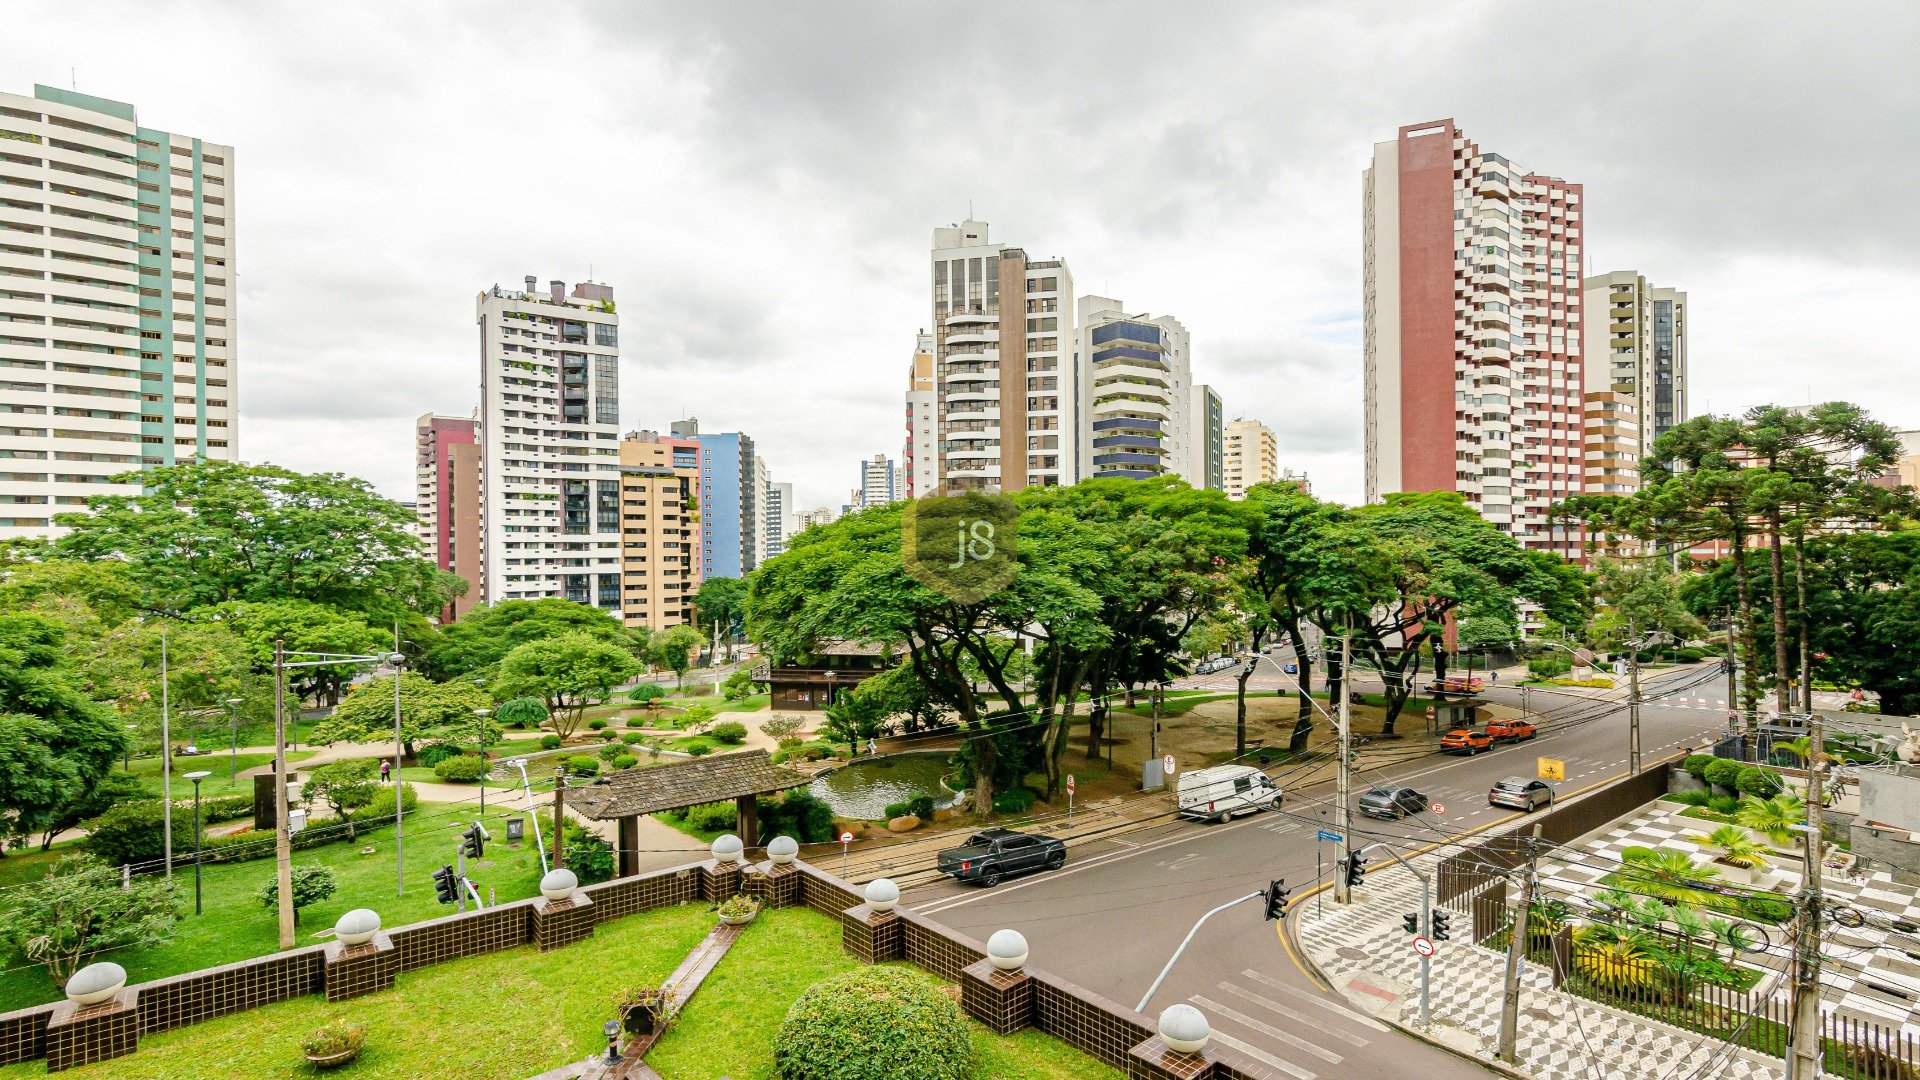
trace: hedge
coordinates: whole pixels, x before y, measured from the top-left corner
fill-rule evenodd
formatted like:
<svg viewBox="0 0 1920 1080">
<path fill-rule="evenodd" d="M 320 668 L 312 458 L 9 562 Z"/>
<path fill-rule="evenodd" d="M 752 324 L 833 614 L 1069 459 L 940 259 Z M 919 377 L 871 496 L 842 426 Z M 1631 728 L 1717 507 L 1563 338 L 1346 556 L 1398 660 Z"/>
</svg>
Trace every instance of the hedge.
<svg viewBox="0 0 1920 1080">
<path fill-rule="evenodd" d="M 1707 769 L 1710 764 L 1719 759 L 1713 754 L 1692 754 L 1685 758 L 1682 764 L 1683 769 L 1697 780 L 1705 782 Z"/>
<path fill-rule="evenodd" d="M 748 733 L 746 726 L 742 723 L 729 721 L 716 724 L 709 729 L 708 735 L 715 740 L 724 744 L 737 745 L 745 742 Z"/>
<path fill-rule="evenodd" d="M 616 770 L 625 770 L 635 767 L 638 763 L 638 757 L 630 753 L 622 753 L 613 759 L 612 764 Z"/>
<path fill-rule="evenodd" d="M 993 809 L 996 813 L 1009 814 L 1023 813 L 1034 804 L 1038 796 L 1030 787 L 1020 786 L 996 794 L 992 801 Z"/>
<path fill-rule="evenodd" d="M 560 748 L 563 744 L 563 740 L 561 736 L 557 734 L 548 734 L 542 736 L 539 741 L 540 747 L 544 750 L 551 750 Z"/>
<path fill-rule="evenodd" d="M 820 981 L 807 988 L 789 1009 L 774 1039 L 774 1066 L 782 1080 L 963 1080 L 973 1072 L 973 1049 L 966 1021 L 956 1003 L 922 978 L 896 967 L 861 968 Z"/>
<path fill-rule="evenodd" d="M 1736 790 L 1743 794 L 1748 794 L 1763 798 L 1769 798 L 1783 790 L 1785 785 L 1779 774 L 1773 771 L 1755 766 L 1748 766 L 1740 769 L 1735 782 Z"/>
<path fill-rule="evenodd" d="M 581 754 L 569 756 L 566 760 L 568 770 L 575 775 L 584 776 L 597 776 L 600 770 L 600 761 L 593 756 Z"/>
<path fill-rule="evenodd" d="M 439 779 L 449 782 L 477 782 L 490 770 L 487 761 L 482 756 L 471 754 L 460 754 L 455 756 L 445 758 L 434 765 L 434 773 Z"/>
<path fill-rule="evenodd" d="M 1725 759 L 1717 759 L 1704 768 L 1704 780 L 1722 789 L 1734 789 L 1742 766 L 1737 762 Z"/>
</svg>

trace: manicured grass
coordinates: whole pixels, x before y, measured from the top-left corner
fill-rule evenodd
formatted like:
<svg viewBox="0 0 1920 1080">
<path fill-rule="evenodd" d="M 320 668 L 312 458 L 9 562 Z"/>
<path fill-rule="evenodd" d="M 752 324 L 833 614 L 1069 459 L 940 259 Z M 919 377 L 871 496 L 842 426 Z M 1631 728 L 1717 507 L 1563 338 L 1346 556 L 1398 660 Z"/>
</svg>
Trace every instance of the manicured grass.
<svg viewBox="0 0 1920 1080">
<path fill-rule="evenodd" d="M 50 851 L 43 853 L 38 850 L 37 843 L 28 849 L 12 852 L 0 859 L 0 889 L 9 888 L 20 883 L 41 878 L 50 864 L 57 861 L 62 855 L 77 852 L 79 841 L 68 841 L 54 845 Z"/>
<path fill-rule="evenodd" d="M 400 975 L 394 990 L 335 1004 L 313 995 L 142 1038 L 136 1054 L 69 1072 L 70 1076 L 144 1080 L 179 1080 L 190 1077 L 269 1078 L 317 1076 L 302 1059 L 301 1043 L 310 1031 L 336 1018 L 367 1025 L 367 1048 L 339 1074 L 362 1080 L 413 1080 L 418 1077 L 524 1077 L 586 1057 L 605 1045 L 600 1026 L 613 1015 L 613 1000 L 627 989 L 659 985 L 715 924 L 705 905 L 686 905 L 604 923 L 590 939 L 544 954 L 529 946 L 440 964 Z M 43 1061 L 0 1068 L 0 1079 L 46 1075 Z"/>
<path fill-rule="evenodd" d="M 474 818 L 474 804 L 426 806 L 407 820 L 405 850 L 407 870 L 405 895 L 397 898 L 392 826 L 359 832 L 356 839 L 293 852 L 293 864 L 331 867 L 339 878 L 339 890 L 328 900 L 301 911 L 296 944 L 308 946 L 322 940 L 313 933 L 330 928 L 344 911 L 365 906 L 379 912 L 385 925 L 396 926 L 450 913 L 451 909 L 437 904 L 428 874 L 443 864 L 454 862 L 457 832 Z M 268 858 L 203 866 L 204 916 L 193 916 L 193 871 L 190 861 L 174 869 L 182 903 L 171 943 L 157 947 L 119 950 L 105 956 L 127 968 L 130 982 L 139 982 L 266 954 L 278 949 L 277 917 L 254 894 L 275 877 L 275 860 Z M 495 839 L 482 863 L 469 866 L 469 874 L 484 895 L 490 885 L 499 901 L 513 900 L 535 895 L 541 866 L 530 839 L 516 850 L 504 844 L 506 816 L 489 812 L 486 821 Z M 59 995 L 41 967 L 27 967 L 0 974 L 0 1012 L 53 1000 Z M 28 962 L 11 949 L 0 949 L 0 970 L 22 968 Z M 376 849 L 373 855 L 358 854 L 367 846 Z"/>
<path fill-rule="evenodd" d="M 230 778 L 234 764 L 242 774 L 249 769 L 270 764 L 275 756 L 269 752 L 240 753 L 236 759 L 223 752 L 185 757 L 176 754 L 173 758 L 172 794 L 176 800 L 192 798 L 193 784 L 185 778 L 188 772 L 207 771 L 213 773 L 200 784 L 203 797 L 239 793 L 251 794 L 254 789 L 252 777 L 240 776 L 237 781 Z M 161 762 L 158 756 L 144 759 L 135 758 L 130 774 L 139 780 L 146 795 L 157 798 L 162 795 Z M 287 757 L 290 763 L 304 760 L 313 756 L 313 751 L 288 751 Z"/>
<path fill-rule="evenodd" d="M 646 1060 L 666 1080 L 705 1080 L 722 1075 L 739 1080 L 778 1080 L 772 1064 L 772 1042 L 789 1007 L 813 982 L 864 966 L 842 950 L 840 924 L 809 908 L 768 910 L 747 928 Z M 1117 1078 L 1123 1075 L 1071 1047 L 1031 1030 L 1003 1038 L 970 1021 L 976 1053 L 972 1076 L 985 1080 L 1051 1080 L 1055 1078 Z M 914 966 L 903 968 L 937 985 L 938 979 Z"/>
</svg>

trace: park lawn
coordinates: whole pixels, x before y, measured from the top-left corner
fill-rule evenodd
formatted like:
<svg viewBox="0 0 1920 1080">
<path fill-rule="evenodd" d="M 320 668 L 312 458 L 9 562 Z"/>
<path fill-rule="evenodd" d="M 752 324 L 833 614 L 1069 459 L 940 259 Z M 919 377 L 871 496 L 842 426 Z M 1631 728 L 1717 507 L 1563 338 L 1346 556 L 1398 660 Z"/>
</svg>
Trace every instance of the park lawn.
<svg viewBox="0 0 1920 1080">
<path fill-rule="evenodd" d="M 41 878 L 49 865 L 55 862 L 63 855 L 77 853 L 79 840 L 71 840 L 56 843 L 49 852 L 41 852 L 36 843 L 27 849 L 14 851 L 0 859 L 0 889 L 7 889 L 24 882 Z"/>
<path fill-rule="evenodd" d="M 242 773 L 249 769 L 270 764 L 275 756 L 270 752 L 241 753 L 235 758 L 223 752 L 186 757 L 175 755 L 173 759 L 172 793 L 176 800 L 191 799 L 194 785 L 185 778 L 188 772 L 207 771 L 213 773 L 200 784 L 203 797 L 236 793 L 253 794 L 252 777 L 240 776 L 237 781 L 230 778 L 234 765 Z M 162 795 L 161 760 L 157 756 L 150 758 L 135 758 L 131 773 L 140 783 L 144 794 L 157 799 Z M 287 751 L 289 763 L 311 758 L 314 751 Z"/>
<path fill-rule="evenodd" d="M 378 912 L 386 926 L 397 926 L 449 914 L 452 910 L 437 903 L 428 875 L 440 866 L 455 861 L 456 832 L 473 818 L 474 805 L 425 805 L 407 820 L 405 852 L 407 861 L 405 896 L 396 897 L 392 825 L 360 831 L 356 839 L 292 852 L 295 866 L 318 864 L 332 868 L 340 881 L 333 898 L 301 910 L 296 943 L 303 946 L 326 940 L 312 935 L 328 928 L 348 909 L 367 906 Z M 156 947 L 121 949 L 105 956 L 127 968 L 130 982 L 141 982 L 275 952 L 278 947 L 277 916 L 254 895 L 276 875 L 272 857 L 203 867 L 204 916 L 193 916 L 193 868 L 176 863 L 175 880 L 180 894 L 179 915 L 170 943 Z M 534 896 L 542 870 L 529 842 L 514 850 L 504 844 L 506 816 L 489 812 L 486 824 L 496 840 L 486 859 L 468 871 L 484 897 L 490 886 L 499 902 Z M 59 996 L 48 976 L 9 948 L 0 951 L 0 1012 L 43 1003 Z M 365 857 L 358 852 L 371 845 L 377 853 Z"/>
<path fill-rule="evenodd" d="M 788 1009 L 808 986 L 821 979 L 866 966 L 842 950 L 840 923 L 807 907 L 767 910 L 748 927 L 646 1059 L 665 1080 L 705 1080 L 722 1075 L 738 1080 L 778 1080 L 772 1064 L 772 1042 Z M 1032 1029 L 1003 1038 L 969 1019 L 976 1054 L 972 1076 L 984 1080 L 1053 1080 L 1057 1078 L 1120 1078 L 1122 1074 L 1071 1047 Z M 910 965 L 902 968 L 937 985 L 938 978 Z"/>
<path fill-rule="evenodd" d="M 601 924 L 590 939 L 544 954 L 529 946 L 447 962 L 399 975 L 394 990 L 334 1004 L 312 995 L 145 1037 L 135 1054 L 71 1071 L 70 1076 L 144 1080 L 220 1077 L 241 1080 L 318 1076 L 302 1059 L 301 1043 L 310 1031 L 336 1018 L 367 1025 L 367 1049 L 339 1074 L 362 1080 L 409 1080 L 425 1076 L 518 1078 L 582 1059 L 605 1046 L 601 1023 L 612 1017 L 614 999 L 627 989 L 659 985 L 715 924 L 705 904 L 657 910 Z M 46 1075 L 44 1061 L 0 1068 L 0 1080 Z"/>
</svg>

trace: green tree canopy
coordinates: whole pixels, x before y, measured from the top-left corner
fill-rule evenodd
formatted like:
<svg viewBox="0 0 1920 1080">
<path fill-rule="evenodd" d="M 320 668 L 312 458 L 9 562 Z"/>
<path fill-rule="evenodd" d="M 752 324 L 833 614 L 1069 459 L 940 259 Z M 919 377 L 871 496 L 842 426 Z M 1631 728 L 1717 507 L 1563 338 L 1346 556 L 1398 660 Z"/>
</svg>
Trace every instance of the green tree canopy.
<svg viewBox="0 0 1920 1080">
<path fill-rule="evenodd" d="M 582 711 L 591 701 L 608 697 L 615 688 L 638 672 L 640 666 L 625 648 L 589 633 L 576 631 L 520 644 L 501 660 L 495 690 L 502 697 L 532 696 L 543 700 L 550 713 L 549 726 L 565 739 L 579 731 Z"/>
<path fill-rule="evenodd" d="M 477 606 L 456 622 L 441 629 L 438 638 L 422 659 L 426 674 L 443 680 L 489 673 L 511 650 L 525 643 L 577 631 L 623 646 L 627 643 L 627 631 L 617 618 L 591 606 L 557 598 L 533 600 L 508 600 L 492 605 Z"/>
<path fill-rule="evenodd" d="M 690 670 L 702 640 L 700 633 L 691 626 L 680 624 L 653 635 L 650 644 L 649 658 L 651 662 L 674 671 L 678 682 L 684 686 L 684 676 Z"/>
<path fill-rule="evenodd" d="M 125 747 L 126 733 L 111 711 L 82 692 L 71 666 L 66 633 L 59 623 L 36 614 L 0 614 L 0 836 L 25 836 L 73 815 L 68 811 L 101 785 Z"/>
<path fill-rule="evenodd" d="M 285 651 L 366 655 L 383 655 L 392 652 L 391 632 L 369 624 L 361 614 L 314 602 L 294 599 L 251 603 L 235 602 L 196 612 L 200 618 L 217 618 L 243 640 L 254 671 L 267 675 L 273 671 L 275 642 L 280 640 Z M 328 704 L 338 703 L 347 683 L 366 668 L 351 663 L 289 670 L 287 683 L 297 695 Z"/>
<path fill-rule="evenodd" d="M 401 728 L 405 752 L 411 755 L 419 741 L 451 732 L 457 736 L 472 731 L 476 721 L 475 710 L 490 708 L 493 701 L 485 688 L 464 680 L 438 684 L 412 672 L 400 674 Z M 318 743 L 391 741 L 394 729 L 394 682 L 391 676 L 371 680 L 352 689 L 331 715 L 314 727 L 310 739 Z"/>
<path fill-rule="evenodd" d="M 176 612 L 213 604 L 297 600 L 363 613 L 383 623 L 405 612 L 432 613 L 466 590 L 463 582 L 422 558 L 413 512 L 376 494 L 365 481 L 339 474 L 302 474 L 278 467 L 219 462 L 198 462 L 145 470 L 125 477 L 142 485 L 142 494 L 92 497 L 88 511 L 56 515 L 56 522 L 71 530 L 55 544 L 60 553 L 87 560 L 124 559 L 140 589 L 143 607 Z"/>
<path fill-rule="evenodd" d="M 703 630 L 710 630 L 718 622 L 723 636 L 731 636 L 744 626 L 745 606 L 748 590 L 746 581 L 740 578 L 717 577 L 704 580 L 693 600 L 696 617 Z"/>
<path fill-rule="evenodd" d="M 21 890 L 8 906 L 0 907 L 0 939 L 13 945 L 31 961 L 45 966 L 56 985 L 63 988 L 73 973 L 100 953 L 121 947 L 158 945 L 168 941 L 175 919 L 173 881 L 159 876 L 137 876 L 123 889 L 119 870 L 90 857 L 67 855 L 50 867 L 44 877 Z"/>
</svg>

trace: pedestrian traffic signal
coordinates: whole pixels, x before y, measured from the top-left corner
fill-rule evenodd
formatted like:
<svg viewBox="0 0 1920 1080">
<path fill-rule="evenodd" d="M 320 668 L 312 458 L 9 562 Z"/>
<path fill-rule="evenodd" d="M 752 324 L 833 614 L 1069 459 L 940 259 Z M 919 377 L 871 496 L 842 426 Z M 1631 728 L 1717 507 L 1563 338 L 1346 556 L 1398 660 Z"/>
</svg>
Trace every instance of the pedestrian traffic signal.
<svg viewBox="0 0 1920 1080">
<path fill-rule="evenodd" d="M 1452 914 L 1442 909 L 1436 909 L 1431 912 L 1431 938 L 1435 941 L 1442 941 L 1449 940 L 1448 926 Z"/>
<path fill-rule="evenodd" d="M 432 872 L 430 876 L 433 881 L 438 902 L 442 904 L 451 904 L 456 901 L 458 893 L 458 880 L 451 866 L 444 866 L 438 870 Z"/>
<path fill-rule="evenodd" d="M 484 841 L 490 837 L 479 823 L 476 823 L 461 834 L 461 841 L 460 851 L 465 857 L 477 860 L 483 856 L 484 850 Z"/>
<path fill-rule="evenodd" d="M 1265 893 L 1265 919 L 1270 920 L 1284 920 L 1286 916 L 1286 907 L 1290 894 L 1290 889 L 1284 887 L 1284 878 L 1271 882 Z"/>
<path fill-rule="evenodd" d="M 1357 887 L 1363 884 L 1364 869 L 1367 861 L 1356 854 L 1349 856 L 1346 867 L 1346 880 L 1349 887 Z"/>
<path fill-rule="evenodd" d="M 1406 932 L 1410 934 L 1417 934 L 1419 925 L 1419 916 L 1417 912 L 1410 912 L 1403 915 L 1403 925 Z"/>
</svg>

